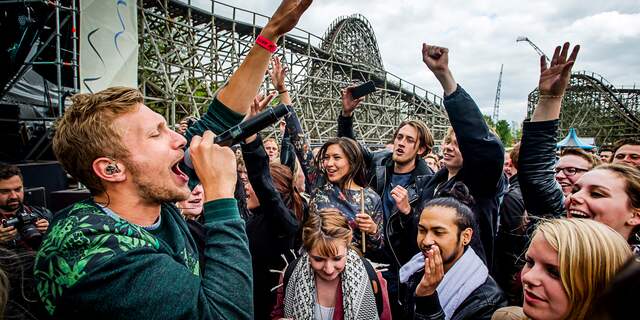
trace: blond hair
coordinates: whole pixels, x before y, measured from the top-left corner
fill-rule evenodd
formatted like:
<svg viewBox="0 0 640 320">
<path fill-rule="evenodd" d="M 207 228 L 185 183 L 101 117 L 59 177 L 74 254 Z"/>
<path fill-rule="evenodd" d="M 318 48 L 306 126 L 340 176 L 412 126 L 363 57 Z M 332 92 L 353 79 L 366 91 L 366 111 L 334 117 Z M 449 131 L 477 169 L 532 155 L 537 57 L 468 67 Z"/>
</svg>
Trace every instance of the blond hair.
<svg viewBox="0 0 640 320">
<path fill-rule="evenodd" d="M 310 214 L 304 226 L 302 238 L 303 242 L 303 248 L 308 252 L 315 248 L 320 255 L 326 257 L 332 257 L 338 255 L 338 247 L 342 242 L 349 248 L 352 238 L 352 231 L 347 220 L 341 212 L 334 208 L 325 208 L 316 213 Z"/>
<path fill-rule="evenodd" d="M 571 219 L 561 219 L 547 220 L 539 224 L 533 235 L 541 234 L 552 248 L 558 252 L 559 270 L 561 282 L 570 302 L 570 309 L 566 319 L 583 319 L 588 318 L 594 300 L 606 287 L 616 274 L 618 270 L 632 254 L 627 242 L 621 235 L 609 227 L 601 223 L 587 219 L 569 218 Z"/>
<path fill-rule="evenodd" d="M 101 180 L 93 171 L 92 166 L 94 160 L 100 157 L 110 157 L 114 159 L 129 157 L 129 153 L 122 141 L 122 136 L 112 125 L 115 119 L 122 115 L 136 110 L 138 104 L 143 102 L 143 96 L 137 89 L 122 87 L 114 87 L 92 94 L 77 94 L 71 97 L 73 105 L 65 111 L 64 116 L 56 123 L 56 131 L 53 141 L 53 151 L 65 170 L 88 188 L 92 194 L 99 194 L 105 191 Z"/>
</svg>

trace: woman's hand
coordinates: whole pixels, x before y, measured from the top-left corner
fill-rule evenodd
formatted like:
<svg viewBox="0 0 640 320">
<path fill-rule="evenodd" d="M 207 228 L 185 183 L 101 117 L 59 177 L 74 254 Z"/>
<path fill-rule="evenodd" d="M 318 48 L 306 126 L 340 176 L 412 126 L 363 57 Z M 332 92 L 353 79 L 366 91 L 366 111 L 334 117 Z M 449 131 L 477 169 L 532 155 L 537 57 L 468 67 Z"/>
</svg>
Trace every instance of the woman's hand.
<svg viewBox="0 0 640 320">
<path fill-rule="evenodd" d="M 363 231 L 368 234 L 372 235 L 376 233 L 377 231 L 377 225 L 369 215 L 364 213 L 358 213 L 356 216 L 356 222 L 360 230 Z"/>
</svg>

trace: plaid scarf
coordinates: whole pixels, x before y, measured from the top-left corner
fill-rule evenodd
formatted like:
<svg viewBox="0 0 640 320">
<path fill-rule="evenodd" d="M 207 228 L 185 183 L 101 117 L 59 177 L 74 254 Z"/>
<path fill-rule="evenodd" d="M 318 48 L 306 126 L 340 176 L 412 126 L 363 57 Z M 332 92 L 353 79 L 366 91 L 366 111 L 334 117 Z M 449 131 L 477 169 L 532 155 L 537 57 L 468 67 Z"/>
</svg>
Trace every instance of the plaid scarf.
<svg viewBox="0 0 640 320">
<path fill-rule="evenodd" d="M 341 281 L 343 308 L 343 319 L 347 320 L 366 319 L 379 319 L 377 311 L 375 299 L 366 270 L 361 259 L 354 250 L 348 249 L 347 260 L 344 270 L 340 275 Z M 305 254 L 296 266 L 290 277 L 285 291 L 284 308 L 284 312 L 285 318 L 304 319 L 313 319 L 316 300 L 315 275 L 310 265 L 308 254 Z"/>
</svg>

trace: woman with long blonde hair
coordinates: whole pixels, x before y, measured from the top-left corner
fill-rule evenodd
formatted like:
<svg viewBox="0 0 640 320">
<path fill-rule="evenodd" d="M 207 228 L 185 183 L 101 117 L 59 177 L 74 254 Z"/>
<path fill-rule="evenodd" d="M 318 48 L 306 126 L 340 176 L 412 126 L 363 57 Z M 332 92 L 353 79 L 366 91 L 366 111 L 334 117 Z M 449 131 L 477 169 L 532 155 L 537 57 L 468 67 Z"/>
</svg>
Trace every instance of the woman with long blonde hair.
<svg viewBox="0 0 640 320">
<path fill-rule="evenodd" d="M 569 218 L 542 221 L 533 234 L 533 238 L 525 255 L 526 265 L 522 268 L 521 279 L 523 286 L 524 302 L 523 307 L 508 307 L 497 310 L 492 319 L 549 319 L 584 319 L 589 317 L 594 301 L 612 279 L 618 270 L 632 254 L 628 244 L 622 236 L 611 228 L 594 220 Z"/>
</svg>

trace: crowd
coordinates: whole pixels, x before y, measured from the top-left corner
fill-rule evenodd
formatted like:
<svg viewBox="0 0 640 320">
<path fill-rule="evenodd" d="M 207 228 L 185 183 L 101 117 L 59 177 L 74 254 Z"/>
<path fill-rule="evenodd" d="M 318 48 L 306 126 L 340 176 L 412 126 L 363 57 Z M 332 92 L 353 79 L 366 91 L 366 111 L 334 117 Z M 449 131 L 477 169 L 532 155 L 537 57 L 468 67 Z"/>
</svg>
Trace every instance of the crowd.
<svg viewBox="0 0 640 320">
<path fill-rule="evenodd" d="M 448 49 L 423 43 L 422 60 L 443 88 L 444 104 L 451 126 L 442 141 L 435 141 L 427 124 L 416 118 L 400 123 L 386 149 L 372 150 L 358 142 L 353 123 L 364 97 L 353 99 L 354 86 L 344 87 L 336 137 L 313 149 L 293 110 L 280 122 L 281 141 L 254 134 L 232 148 L 215 145 L 213 137 L 267 109 L 274 98 L 286 105 L 293 104 L 284 80 L 288 71 L 274 53 L 278 39 L 294 27 L 312 1 L 283 0 L 243 62 L 218 92 L 202 118 L 185 118 L 174 132 L 162 116 L 147 108 L 138 90 L 116 86 L 93 94 L 77 94 L 56 126 L 53 150 L 66 171 L 90 190 L 92 196 L 57 213 L 24 204 L 23 179 L 16 166 L 0 164 L 0 313 L 11 319 L 323 319 L 610 319 L 635 314 L 632 291 L 639 280 L 640 226 L 640 139 L 625 139 L 596 155 L 579 149 L 564 149 L 558 156 L 556 144 L 562 100 L 580 47 L 557 46 L 549 65 L 544 57 L 540 58 L 539 100 L 532 117 L 524 122 L 521 142 L 508 151 L 486 123 L 472 96 L 453 78 Z M 275 92 L 257 95 L 267 73 Z M 440 142 L 440 155 L 433 149 Z M 183 161 L 187 152 L 192 163 Z"/>
</svg>

